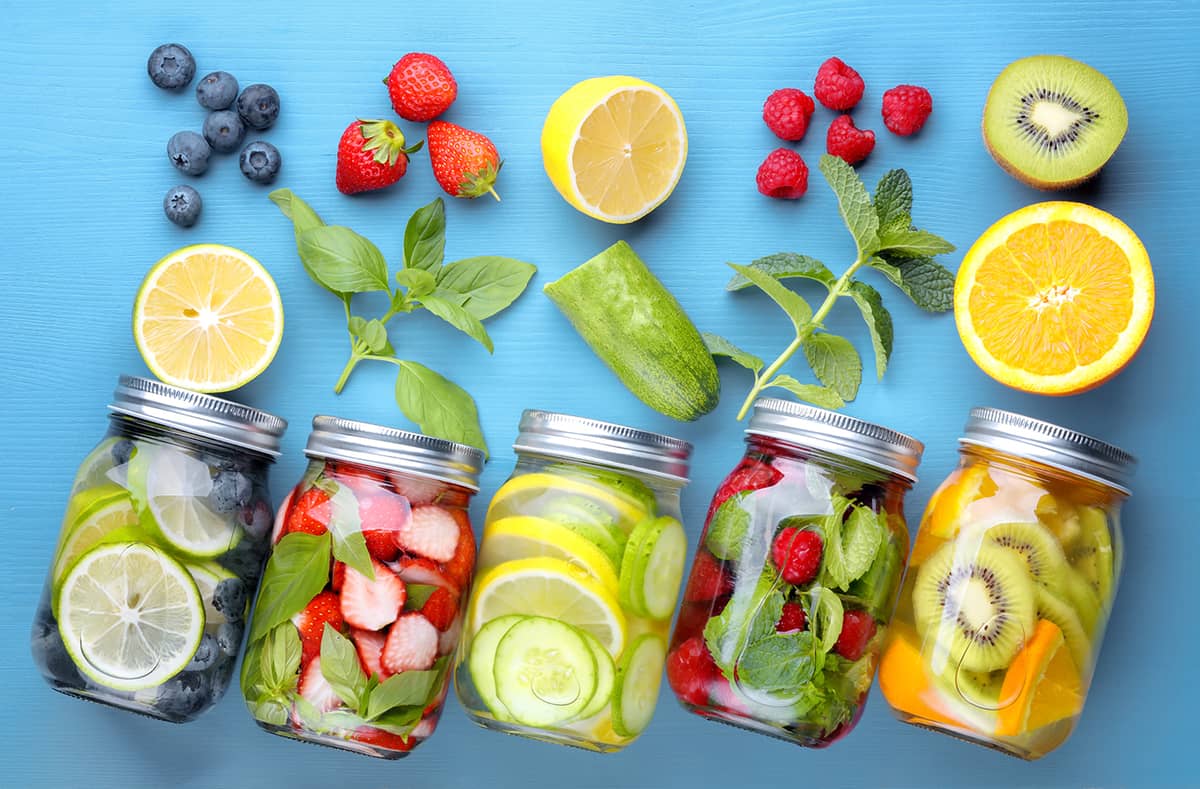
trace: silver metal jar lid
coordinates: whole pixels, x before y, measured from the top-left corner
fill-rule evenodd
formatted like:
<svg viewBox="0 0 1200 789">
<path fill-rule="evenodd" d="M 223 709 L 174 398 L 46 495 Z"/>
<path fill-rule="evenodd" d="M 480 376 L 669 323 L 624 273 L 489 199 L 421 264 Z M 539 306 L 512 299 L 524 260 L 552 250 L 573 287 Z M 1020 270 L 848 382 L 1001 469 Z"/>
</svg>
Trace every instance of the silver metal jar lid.
<svg viewBox="0 0 1200 789">
<path fill-rule="evenodd" d="M 971 412 L 959 443 L 986 447 L 1035 461 L 1085 477 L 1115 488 L 1126 494 L 1136 461 L 1133 455 L 1117 447 L 1082 433 L 1046 422 L 1003 410 L 987 407 L 976 407 Z"/>
<path fill-rule="evenodd" d="M 844 458 L 859 462 L 914 482 L 924 446 L 921 442 L 907 435 L 842 413 L 775 398 L 764 398 L 756 400 L 746 433 L 765 436 L 828 452 Z"/>
<path fill-rule="evenodd" d="M 109 411 L 175 429 L 204 438 L 265 454 L 273 458 L 279 456 L 280 440 L 287 427 L 286 420 L 261 410 L 211 395 L 194 392 L 145 378 L 123 375 L 119 379 Z"/>
<path fill-rule="evenodd" d="M 456 485 L 476 492 L 479 488 L 478 479 L 484 464 L 484 452 L 474 447 L 399 429 L 324 415 L 314 417 L 305 452 L 306 456 L 343 460 L 402 471 Z"/>
<path fill-rule="evenodd" d="M 687 484 L 692 445 L 681 439 L 612 423 L 541 410 L 525 410 L 520 420 L 518 437 L 513 446 L 515 452 L 596 464 Z"/>
</svg>

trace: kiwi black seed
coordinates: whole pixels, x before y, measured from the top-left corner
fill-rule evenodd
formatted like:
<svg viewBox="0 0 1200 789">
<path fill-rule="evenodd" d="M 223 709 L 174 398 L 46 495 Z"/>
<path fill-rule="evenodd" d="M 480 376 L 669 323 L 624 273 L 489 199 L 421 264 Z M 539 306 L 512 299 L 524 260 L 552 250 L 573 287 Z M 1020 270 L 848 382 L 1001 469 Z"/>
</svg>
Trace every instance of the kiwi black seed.
<svg viewBox="0 0 1200 789">
<path fill-rule="evenodd" d="M 1009 64 L 994 81 L 988 95 L 983 118 L 983 136 L 989 152 L 1003 168 L 1020 181 L 1039 189 L 1056 190 L 1078 185 L 1098 172 L 1114 153 L 1125 135 L 1128 125 L 1127 109 L 1118 91 L 1106 75 L 1083 63 L 1063 56 L 1040 55 L 1022 59 Z"/>
<path fill-rule="evenodd" d="M 1039 523 L 1012 522 L 994 525 L 988 528 L 985 537 L 986 542 L 1010 549 L 1018 553 L 1026 563 L 1034 581 L 1057 592 L 1062 588 L 1064 575 L 1067 568 L 1066 558 L 1054 535 Z"/>
<path fill-rule="evenodd" d="M 947 543 L 925 562 L 918 574 L 913 593 L 913 605 L 917 628 L 926 643 L 934 644 L 934 666 L 943 661 L 945 665 L 968 671 L 990 672 L 1007 667 L 1032 632 L 1036 616 L 1036 585 L 1025 562 L 1015 551 L 984 541 L 972 555 L 956 556 L 956 542 Z"/>
</svg>

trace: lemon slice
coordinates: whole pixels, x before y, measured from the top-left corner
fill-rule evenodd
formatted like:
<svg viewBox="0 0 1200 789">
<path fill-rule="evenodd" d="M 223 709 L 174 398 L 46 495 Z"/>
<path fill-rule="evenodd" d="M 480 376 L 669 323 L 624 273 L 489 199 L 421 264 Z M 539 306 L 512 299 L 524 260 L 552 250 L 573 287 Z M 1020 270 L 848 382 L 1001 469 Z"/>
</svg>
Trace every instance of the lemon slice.
<svg viewBox="0 0 1200 789">
<path fill-rule="evenodd" d="M 612 493 L 607 489 L 586 481 L 555 474 L 533 473 L 514 477 L 504 484 L 493 498 L 487 516 L 488 520 L 525 513 L 538 513 L 562 494 L 576 494 L 592 499 L 605 507 L 619 520 L 633 525 L 641 521 L 647 514 L 643 508 L 630 500 Z"/>
<path fill-rule="evenodd" d="M 605 587 L 577 565 L 556 558 L 528 558 L 502 563 L 486 573 L 478 582 L 472 609 L 472 625 L 475 632 L 492 619 L 511 614 L 534 615 L 558 620 L 591 633 L 612 656 L 619 655 L 624 646 L 626 625 L 625 617 L 615 598 Z"/>
<path fill-rule="evenodd" d="M 59 626 L 64 644 L 79 669 L 96 682 L 115 689 L 133 691 L 159 685 L 183 669 L 194 655 L 204 631 L 204 608 L 189 571 L 156 548 L 140 543 L 115 543 L 98 547 L 82 556 L 64 580 L 60 594 Z"/>
<path fill-rule="evenodd" d="M 275 356 L 283 334 L 283 308 L 277 286 L 262 264 L 244 252 L 224 245 L 208 244 L 185 247 L 169 254 L 152 268 L 139 289 L 134 306 L 133 327 L 136 344 L 150 371 L 166 383 L 201 392 L 224 392 L 244 385 L 263 372 Z"/>
<path fill-rule="evenodd" d="M 628 223 L 642 218 L 668 198 L 680 178 L 687 156 L 687 137 L 683 117 L 670 95 L 656 85 L 629 76 L 610 76 L 582 80 L 559 97 L 551 107 L 543 126 L 541 141 L 544 167 L 553 185 L 569 204 L 589 216 L 611 223 Z"/>
<path fill-rule="evenodd" d="M 542 557 L 561 559 L 582 569 L 614 596 L 618 593 L 618 576 L 612 562 L 595 544 L 568 528 L 552 521 L 529 516 L 514 516 L 491 522 L 485 527 L 482 544 L 481 566 L 492 566 L 520 559 Z"/>
<path fill-rule="evenodd" d="M 145 505 L 158 531 L 168 543 L 189 555 L 200 558 L 212 558 L 229 550 L 236 542 L 240 533 L 236 526 L 223 516 L 211 510 L 206 503 L 212 484 L 208 466 L 201 461 L 173 448 L 157 447 L 146 466 L 145 487 Z"/>
</svg>

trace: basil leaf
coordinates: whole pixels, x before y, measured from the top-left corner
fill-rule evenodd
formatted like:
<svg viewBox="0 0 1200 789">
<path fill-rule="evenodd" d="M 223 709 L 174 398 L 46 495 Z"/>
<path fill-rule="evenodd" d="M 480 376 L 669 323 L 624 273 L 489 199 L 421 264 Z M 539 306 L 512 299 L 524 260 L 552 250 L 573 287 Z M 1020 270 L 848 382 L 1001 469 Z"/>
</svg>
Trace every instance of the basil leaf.
<svg viewBox="0 0 1200 789">
<path fill-rule="evenodd" d="M 890 358 L 893 346 L 894 339 L 892 318 L 884 306 L 882 298 L 876 289 L 864 282 L 852 281 L 849 285 L 848 293 L 857 305 L 867 325 L 875 355 L 877 378 L 882 379 Z"/>
<path fill-rule="evenodd" d="M 328 532 L 332 537 L 332 552 L 334 557 L 373 581 L 375 577 L 373 565 L 362 533 L 358 499 L 349 488 L 326 477 L 317 485 L 329 495 L 331 512 L 328 524 Z"/>
<path fill-rule="evenodd" d="M 240 675 L 240 687 L 244 698 L 250 703 L 258 699 L 269 695 L 262 669 L 262 656 L 265 650 L 265 641 L 248 642 L 243 658 Z"/>
<path fill-rule="evenodd" d="M 474 401 L 466 391 L 434 371 L 414 361 L 401 360 L 395 388 L 396 400 L 402 412 L 426 434 L 480 448 L 487 454 L 487 448 L 479 422 L 478 413 Z"/>
<path fill-rule="evenodd" d="M 415 706 L 411 707 L 398 707 L 388 711 L 370 721 L 370 726 L 407 738 L 423 717 L 424 706 Z"/>
<path fill-rule="evenodd" d="M 764 388 L 775 387 L 783 388 L 802 400 L 829 409 L 835 409 L 843 407 L 846 403 L 836 390 L 828 387 L 802 383 L 789 375 L 781 374 L 772 379 Z"/>
<path fill-rule="evenodd" d="M 484 346 L 491 354 L 494 349 L 492 341 L 481 321 L 458 304 L 435 295 L 426 295 L 420 298 L 420 302 L 427 310 L 474 339 Z"/>
<path fill-rule="evenodd" d="M 709 353 L 715 357 L 723 357 L 728 358 L 743 367 L 756 373 L 764 366 L 763 359 L 742 350 L 726 339 L 718 335 L 704 332 L 701 336 Z"/>
<path fill-rule="evenodd" d="M 802 600 L 802 604 L 806 602 L 806 617 L 810 624 L 810 630 L 818 640 L 822 652 L 828 653 L 835 645 L 842 629 L 844 612 L 841 600 L 830 588 L 814 585 L 806 601 Z"/>
<path fill-rule="evenodd" d="M 404 268 L 426 270 L 436 270 L 441 266 L 444 258 L 445 229 L 444 201 L 440 197 L 414 212 L 407 223 L 404 235 Z"/>
<path fill-rule="evenodd" d="M 806 278 L 820 283 L 828 287 L 832 286 L 837 280 L 836 276 L 820 261 L 808 256 L 794 253 L 778 253 L 757 259 L 751 263 L 749 267 L 767 274 L 775 279 L 796 278 Z M 727 291 L 741 290 L 754 284 L 746 277 L 738 272 L 725 287 Z"/>
<path fill-rule="evenodd" d="M 348 639 L 326 622 L 323 632 L 320 653 L 320 671 L 334 692 L 348 707 L 361 711 L 363 704 L 367 679 L 362 670 L 356 648 Z"/>
<path fill-rule="evenodd" d="M 706 532 L 705 545 L 712 554 L 719 559 L 733 561 L 740 559 L 751 522 L 751 513 L 743 507 L 742 502 L 750 493 L 744 490 L 725 500 L 715 512 Z"/>
<path fill-rule="evenodd" d="M 737 663 L 738 679 L 754 690 L 767 692 L 795 691 L 802 685 L 811 682 L 819 669 L 819 655 L 817 643 L 810 631 L 785 634 L 776 633 L 749 645 Z"/>
<path fill-rule="evenodd" d="M 782 308 L 791 320 L 797 332 L 811 319 L 812 315 L 811 309 L 802 297 L 784 286 L 768 274 L 749 267 L 728 263 L 727 265 L 743 276 L 765 293 Z"/>
<path fill-rule="evenodd" d="M 439 587 L 434 585 L 411 583 L 406 585 L 406 598 L 404 606 L 405 610 L 419 610 Z"/>
<path fill-rule="evenodd" d="M 908 228 L 911 223 L 913 192 L 911 179 L 904 169 L 893 169 L 884 174 L 877 184 L 873 200 L 873 205 L 879 221 L 880 234 L 884 234 Z"/>
<path fill-rule="evenodd" d="M 955 246 L 941 237 L 927 231 L 903 228 L 894 230 L 881 234 L 879 241 L 879 251 L 886 251 L 893 255 L 909 258 L 916 257 L 927 257 L 954 251 Z"/>
<path fill-rule="evenodd" d="M 390 341 L 384 324 L 379 319 L 373 319 L 365 324 L 363 331 L 360 335 L 367 345 L 369 350 L 374 354 L 381 354 L 389 352 L 391 349 Z"/>
<path fill-rule="evenodd" d="M 442 681 L 445 676 L 446 657 L 441 657 L 432 669 L 421 671 L 406 671 L 393 675 L 383 682 L 371 692 L 367 706 L 367 719 L 375 719 L 395 707 L 417 706 L 422 707 L 427 704 L 440 692 Z"/>
<path fill-rule="evenodd" d="M 302 656 L 302 645 L 297 631 L 290 621 L 277 625 L 262 642 L 262 649 L 259 659 L 260 671 L 268 693 L 278 696 L 295 689 Z"/>
<path fill-rule="evenodd" d="M 390 290 L 386 260 L 377 247 L 369 240 L 346 227 L 334 225 L 311 228 L 302 232 L 297 241 L 299 253 L 307 271 L 316 282 L 332 292 L 340 294 Z"/>
<path fill-rule="evenodd" d="M 495 256 L 481 256 L 459 260 L 445 266 L 439 271 L 436 295 L 460 305 L 480 321 L 499 312 L 511 304 L 524 290 L 537 269 L 531 264 L 510 258 Z"/>
<path fill-rule="evenodd" d="M 843 526 L 841 537 L 843 558 L 845 563 L 847 578 L 851 582 L 863 576 L 870 568 L 883 538 L 883 530 L 873 511 L 866 507 L 854 506 L 848 519 Z"/>
<path fill-rule="evenodd" d="M 304 201 L 297 196 L 289 189 L 281 188 L 270 192 L 268 196 L 271 201 L 275 203 L 286 217 L 292 220 L 294 227 L 294 233 L 297 238 L 305 231 L 325 224 L 319 215 Z"/>
<path fill-rule="evenodd" d="M 366 330 L 367 324 L 367 320 L 361 316 L 353 315 L 347 320 L 347 327 L 348 331 L 357 336 L 362 337 Z"/>
<path fill-rule="evenodd" d="M 842 159 L 825 153 L 820 159 L 819 167 L 837 198 L 840 212 L 848 229 L 855 240 L 860 259 L 869 258 L 878 248 L 878 238 L 879 220 L 866 188 L 854 169 Z"/>
<path fill-rule="evenodd" d="M 250 636 L 252 641 L 263 637 L 274 628 L 301 611 L 324 587 L 329 579 L 331 534 L 313 535 L 301 532 L 285 534 L 275 547 L 266 565 L 260 585 Z"/>
<path fill-rule="evenodd" d="M 921 309 L 930 312 L 944 312 L 953 308 L 954 275 L 940 264 L 930 258 L 920 257 L 907 259 L 889 257 L 886 252 L 883 256 L 871 258 L 869 265 L 883 274 L 911 298 L 914 304 Z"/>
<path fill-rule="evenodd" d="M 289 706 L 279 699 L 269 698 L 251 704 L 253 717 L 263 723 L 275 726 L 287 726 L 290 712 Z"/>
<path fill-rule="evenodd" d="M 397 283 L 406 288 L 408 297 L 415 299 L 433 292 L 437 284 L 437 278 L 429 271 L 413 268 L 399 270 L 395 276 Z"/>
<path fill-rule="evenodd" d="M 826 386 L 837 392 L 845 402 L 853 400 L 861 383 L 862 365 L 854 346 L 843 337 L 827 333 L 813 332 L 803 346 L 805 354 L 817 378 Z"/>
</svg>

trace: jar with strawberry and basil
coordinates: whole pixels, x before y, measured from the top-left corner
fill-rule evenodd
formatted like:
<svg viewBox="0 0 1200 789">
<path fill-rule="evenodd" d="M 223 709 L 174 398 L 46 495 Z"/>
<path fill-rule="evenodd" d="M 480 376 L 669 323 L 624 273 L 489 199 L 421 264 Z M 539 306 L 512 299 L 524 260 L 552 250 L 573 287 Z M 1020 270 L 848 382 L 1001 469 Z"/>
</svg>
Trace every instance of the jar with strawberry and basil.
<svg viewBox="0 0 1200 789">
<path fill-rule="evenodd" d="M 743 459 L 722 484 L 712 501 L 672 639 L 666 667 L 669 683 L 683 706 L 696 714 L 809 747 L 825 747 L 850 731 L 861 716 L 905 565 L 909 542 L 903 511 L 904 495 L 912 487 L 923 444 L 901 433 L 839 413 L 776 399 L 759 399 L 754 405 Z"/>
<path fill-rule="evenodd" d="M 302 480 L 286 498 L 275 521 L 271 550 L 255 605 L 241 676 L 242 691 L 251 713 L 262 728 L 279 735 L 390 760 L 404 756 L 434 732 L 448 690 L 451 662 L 461 628 L 462 613 L 474 568 L 475 543 L 467 509 L 483 466 L 483 452 L 468 446 L 387 427 L 317 415 L 305 450 L 310 462 Z"/>
</svg>

